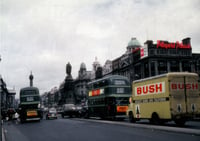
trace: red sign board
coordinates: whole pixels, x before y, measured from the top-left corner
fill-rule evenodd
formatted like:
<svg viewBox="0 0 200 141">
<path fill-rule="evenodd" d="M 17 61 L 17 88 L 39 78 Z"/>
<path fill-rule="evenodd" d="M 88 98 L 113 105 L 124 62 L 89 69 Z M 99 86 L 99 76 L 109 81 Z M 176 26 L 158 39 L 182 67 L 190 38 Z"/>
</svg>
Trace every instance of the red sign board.
<svg viewBox="0 0 200 141">
<path fill-rule="evenodd" d="M 177 48 L 175 49 L 191 49 L 191 45 L 189 44 L 183 44 L 178 42 L 178 41 L 175 43 L 166 43 L 162 41 L 158 40 L 157 43 L 157 48 L 173 49 Z"/>
</svg>

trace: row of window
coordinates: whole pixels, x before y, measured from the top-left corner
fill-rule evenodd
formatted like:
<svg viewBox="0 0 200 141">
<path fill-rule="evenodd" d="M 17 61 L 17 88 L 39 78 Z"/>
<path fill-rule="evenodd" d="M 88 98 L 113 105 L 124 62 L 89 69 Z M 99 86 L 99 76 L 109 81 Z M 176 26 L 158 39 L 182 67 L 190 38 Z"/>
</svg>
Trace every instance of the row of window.
<svg viewBox="0 0 200 141">
<path fill-rule="evenodd" d="M 87 102 L 89 102 L 89 105 L 100 105 L 109 104 L 110 106 L 110 104 L 125 105 L 123 104 L 127 105 L 129 102 L 129 97 L 106 97 L 104 98 L 99 98 L 91 99 Z"/>
<path fill-rule="evenodd" d="M 149 55 L 168 55 L 172 56 L 176 55 L 177 57 L 177 55 L 184 56 L 191 56 L 192 54 L 191 50 L 184 50 L 170 49 L 152 49 L 149 51 Z"/>
<path fill-rule="evenodd" d="M 105 104 L 105 98 L 98 98 L 96 99 L 90 99 L 88 102 L 89 105 L 101 105 Z"/>
<path fill-rule="evenodd" d="M 174 61 L 176 60 L 170 61 L 161 60 L 159 61 L 154 61 L 150 62 L 150 65 L 149 62 L 145 62 L 144 65 L 144 75 L 143 77 L 145 78 L 151 76 L 153 76 L 166 73 L 169 72 L 177 72 L 184 71 L 182 72 L 186 71 L 190 72 L 192 71 L 191 69 L 191 65 L 190 61 L 182 61 L 181 63 L 178 61 Z M 142 71 L 141 64 L 139 64 L 134 67 L 136 79 L 141 79 L 142 77 Z M 149 68 L 150 66 L 150 70 Z"/>
</svg>

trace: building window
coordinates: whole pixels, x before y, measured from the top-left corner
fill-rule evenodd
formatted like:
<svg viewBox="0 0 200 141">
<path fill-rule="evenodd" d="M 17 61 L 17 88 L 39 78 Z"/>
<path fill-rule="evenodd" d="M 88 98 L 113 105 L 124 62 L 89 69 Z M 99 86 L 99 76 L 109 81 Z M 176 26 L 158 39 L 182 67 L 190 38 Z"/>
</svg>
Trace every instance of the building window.
<svg viewBox="0 0 200 141">
<path fill-rule="evenodd" d="M 149 66 L 148 62 L 145 62 L 144 65 L 144 75 L 145 79 L 147 77 L 149 77 Z"/>
<path fill-rule="evenodd" d="M 177 55 L 177 49 L 169 49 L 169 55 Z"/>
<path fill-rule="evenodd" d="M 141 65 L 139 64 L 140 65 L 135 65 L 134 69 L 135 75 L 134 74 L 135 80 L 140 79 L 141 79 Z"/>
<path fill-rule="evenodd" d="M 198 74 L 199 72 L 200 74 L 200 60 L 198 60 L 197 63 L 197 70 L 196 68 Z"/>
<path fill-rule="evenodd" d="M 155 50 L 153 49 L 152 48 L 149 52 L 150 55 L 155 55 Z"/>
<path fill-rule="evenodd" d="M 191 50 L 181 50 L 179 51 L 181 56 L 191 56 Z"/>
<path fill-rule="evenodd" d="M 167 73 L 167 62 L 165 61 L 158 61 L 158 74 L 162 74 Z"/>
<path fill-rule="evenodd" d="M 150 66 L 151 64 L 151 76 L 155 76 L 156 75 L 155 66 L 155 62 L 151 62 Z"/>
<path fill-rule="evenodd" d="M 158 49 L 157 52 L 158 56 L 159 55 L 167 54 L 167 50 L 165 49 Z"/>
<path fill-rule="evenodd" d="M 188 61 L 183 61 L 182 64 L 182 69 L 185 73 L 185 71 L 190 72 L 191 72 L 191 63 Z"/>
<path fill-rule="evenodd" d="M 173 72 L 179 72 L 180 71 L 179 68 L 179 62 L 177 61 L 170 61 L 170 71 Z"/>
</svg>

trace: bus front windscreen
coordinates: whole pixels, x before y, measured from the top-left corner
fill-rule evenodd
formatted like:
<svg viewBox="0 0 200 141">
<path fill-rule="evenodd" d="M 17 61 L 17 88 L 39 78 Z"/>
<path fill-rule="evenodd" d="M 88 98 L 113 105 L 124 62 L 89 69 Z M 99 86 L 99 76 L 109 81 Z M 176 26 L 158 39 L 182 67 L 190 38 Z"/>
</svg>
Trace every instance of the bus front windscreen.
<svg viewBox="0 0 200 141">
<path fill-rule="evenodd" d="M 127 81 L 125 80 L 115 79 L 113 82 L 114 85 L 127 85 Z"/>
</svg>

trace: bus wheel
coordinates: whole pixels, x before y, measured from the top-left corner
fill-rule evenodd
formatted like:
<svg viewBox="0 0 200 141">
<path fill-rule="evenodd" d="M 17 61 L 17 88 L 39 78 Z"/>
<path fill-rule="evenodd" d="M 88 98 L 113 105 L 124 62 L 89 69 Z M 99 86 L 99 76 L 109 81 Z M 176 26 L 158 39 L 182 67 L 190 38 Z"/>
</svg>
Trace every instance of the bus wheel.
<svg viewBox="0 0 200 141">
<path fill-rule="evenodd" d="M 130 124 L 131 123 L 135 123 L 135 120 L 132 112 L 129 112 L 129 118 L 128 116 L 129 119 Z"/>
<path fill-rule="evenodd" d="M 160 124 L 160 119 L 157 113 L 153 113 L 151 119 L 150 118 L 150 123 L 157 125 Z"/>
<path fill-rule="evenodd" d="M 24 119 L 20 119 L 20 121 L 22 124 L 26 122 L 25 121 Z"/>
<path fill-rule="evenodd" d="M 181 119 L 176 119 L 175 121 L 176 125 L 180 126 L 184 126 L 186 121 L 187 120 Z"/>
</svg>

